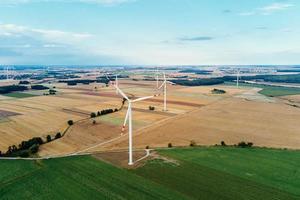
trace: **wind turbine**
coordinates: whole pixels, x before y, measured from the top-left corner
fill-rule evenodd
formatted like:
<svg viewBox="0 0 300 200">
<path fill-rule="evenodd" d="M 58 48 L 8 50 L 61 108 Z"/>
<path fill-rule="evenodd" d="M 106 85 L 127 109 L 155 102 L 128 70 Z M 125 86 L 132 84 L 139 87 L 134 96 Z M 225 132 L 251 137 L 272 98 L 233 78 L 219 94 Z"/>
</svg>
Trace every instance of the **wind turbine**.
<svg viewBox="0 0 300 200">
<path fill-rule="evenodd" d="M 163 89 L 164 97 L 164 107 L 163 111 L 167 111 L 167 83 L 169 83 L 173 85 L 174 83 L 167 80 L 164 72 L 163 74 L 163 78 L 164 80 L 160 87 L 157 88 L 158 92 L 161 88 L 165 88 Z"/>
<path fill-rule="evenodd" d="M 115 84 L 118 88 L 118 75 L 116 73 Z M 118 94 L 118 90 L 116 90 L 116 94 Z"/>
<path fill-rule="evenodd" d="M 143 97 L 136 99 L 132 100 L 128 98 L 125 94 L 118 86 L 119 85 L 114 85 L 114 86 L 120 95 L 121 94 L 123 98 L 125 98 L 128 102 L 128 108 L 124 122 L 122 129 L 122 133 L 121 133 L 122 135 L 125 128 L 125 124 L 126 125 L 128 119 L 129 127 L 129 158 L 128 165 L 133 165 L 133 160 L 132 149 L 133 151 L 132 143 L 133 145 L 132 136 L 132 103 L 148 99 L 155 97 L 153 96 L 149 96 Z"/>
<path fill-rule="evenodd" d="M 238 69 L 237 72 L 237 80 L 236 78 L 237 85 L 235 86 L 239 87 L 239 79 L 240 73 L 240 69 Z"/>
<path fill-rule="evenodd" d="M 156 69 L 156 89 L 158 89 L 158 66 Z"/>
</svg>

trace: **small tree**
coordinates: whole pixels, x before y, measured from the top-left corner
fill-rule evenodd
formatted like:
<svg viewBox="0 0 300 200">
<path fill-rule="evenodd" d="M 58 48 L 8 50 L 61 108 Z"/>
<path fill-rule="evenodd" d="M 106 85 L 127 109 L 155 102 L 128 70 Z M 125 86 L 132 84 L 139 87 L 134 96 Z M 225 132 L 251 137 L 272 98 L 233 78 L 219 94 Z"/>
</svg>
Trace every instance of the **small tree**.
<svg viewBox="0 0 300 200">
<path fill-rule="evenodd" d="M 73 120 L 68 120 L 68 125 L 71 126 L 74 124 Z"/>
<path fill-rule="evenodd" d="M 193 140 L 191 141 L 190 142 L 190 146 L 192 147 L 196 146 L 196 142 Z"/>
<path fill-rule="evenodd" d="M 39 145 L 37 144 L 33 144 L 35 145 L 31 146 L 29 150 L 30 150 L 30 152 L 34 154 L 38 152 L 39 148 Z"/>
<path fill-rule="evenodd" d="M 55 135 L 55 139 L 58 139 L 62 137 L 61 133 L 59 132 Z"/>
<path fill-rule="evenodd" d="M 252 147 L 253 145 L 253 143 L 252 142 L 248 142 L 247 146 L 248 144 L 248 147 Z"/>
<path fill-rule="evenodd" d="M 48 143 L 49 142 L 51 141 L 51 136 L 49 135 L 48 134 L 46 138 Z"/>
<path fill-rule="evenodd" d="M 93 120 L 93 124 L 95 125 L 96 124 L 96 120 Z"/>
<path fill-rule="evenodd" d="M 151 148 L 147 145 L 146 148 L 147 149 Z"/>
<path fill-rule="evenodd" d="M 153 106 L 149 106 L 149 110 L 154 111 L 155 109 L 155 107 Z"/>
<path fill-rule="evenodd" d="M 118 112 L 118 109 L 116 108 L 115 107 L 114 112 Z"/>
<path fill-rule="evenodd" d="M 243 142 L 239 142 L 238 145 L 240 147 L 244 148 L 248 146 L 246 143 L 247 142 L 241 141 Z"/>
<path fill-rule="evenodd" d="M 29 150 L 24 150 L 20 152 L 19 155 L 21 157 L 29 157 Z"/>
<path fill-rule="evenodd" d="M 226 146 L 226 143 L 223 141 L 221 141 L 221 146 Z"/>
<path fill-rule="evenodd" d="M 168 143 L 168 148 L 172 148 L 173 147 L 172 143 Z"/>
<path fill-rule="evenodd" d="M 96 113 L 92 112 L 90 115 L 91 118 L 95 118 L 96 117 Z"/>
</svg>

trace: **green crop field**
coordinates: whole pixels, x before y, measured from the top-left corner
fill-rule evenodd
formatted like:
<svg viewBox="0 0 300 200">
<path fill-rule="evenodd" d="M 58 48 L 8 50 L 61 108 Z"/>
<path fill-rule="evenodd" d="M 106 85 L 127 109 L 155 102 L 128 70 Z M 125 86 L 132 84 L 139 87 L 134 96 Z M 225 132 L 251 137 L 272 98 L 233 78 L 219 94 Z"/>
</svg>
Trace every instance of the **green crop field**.
<svg viewBox="0 0 300 200">
<path fill-rule="evenodd" d="M 259 93 L 267 96 L 271 96 L 275 97 L 278 96 L 295 95 L 300 94 L 300 88 L 285 87 L 269 86 L 259 86 L 264 89 L 259 92 Z"/>
<path fill-rule="evenodd" d="M 86 156 L 52 159 L 40 161 L 5 160 L 0 160 L 0 199 L 131 199 L 229 199 L 285 199 L 300 199 L 300 175 L 299 171 L 300 151 L 277 150 L 258 148 L 247 149 L 226 147 L 214 147 L 208 148 L 196 147 L 194 148 L 185 148 L 158 150 L 159 154 L 169 159 L 168 163 L 160 159 L 150 160 L 141 168 L 126 170 L 100 161 L 90 156 Z"/>
<path fill-rule="evenodd" d="M 22 161 L 0 160 L 0 199 L 55 199 L 79 199 L 83 200 L 100 199 L 185 199 L 180 193 L 175 193 L 152 182 L 127 171 L 127 170 L 116 167 L 97 160 L 88 156 L 83 157 L 78 157 L 54 159 L 41 161 Z"/>
<path fill-rule="evenodd" d="M 264 85 L 258 84 L 240 83 L 239 86 L 242 87 L 253 87 L 262 88 L 262 90 L 258 92 L 266 96 L 273 97 L 279 96 L 294 95 L 300 94 L 300 88 L 287 87 L 273 86 Z M 225 82 L 225 85 L 235 85 L 235 83 L 231 82 Z"/>
<path fill-rule="evenodd" d="M 291 151 L 250 148 L 252 149 L 211 147 L 212 148 L 193 148 L 181 149 L 161 150 L 159 154 L 178 160 L 179 165 L 155 160 L 150 161 L 143 167 L 136 170 L 136 173 L 159 184 L 184 194 L 192 199 L 300 199 L 300 173 L 299 169 L 300 163 L 300 151 Z"/>
<path fill-rule="evenodd" d="M 28 93 L 16 92 L 12 92 L 14 93 L 8 93 L 3 95 L 5 96 L 17 98 L 25 98 L 38 96 L 33 94 Z"/>
</svg>

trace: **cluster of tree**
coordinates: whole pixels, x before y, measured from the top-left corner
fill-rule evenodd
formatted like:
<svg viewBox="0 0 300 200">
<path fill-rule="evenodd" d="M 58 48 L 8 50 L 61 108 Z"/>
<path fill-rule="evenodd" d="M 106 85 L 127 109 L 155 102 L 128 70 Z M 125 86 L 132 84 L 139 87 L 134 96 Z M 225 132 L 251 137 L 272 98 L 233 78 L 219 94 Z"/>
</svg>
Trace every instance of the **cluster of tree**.
<svg viewBox="0 0 300 200">
<path fill-rule="evenodd" d="M 68 122 L 67 122 L 69 126 L 72 126 L 74 124 L 73 120 L 68 120 Z"/>
<path fill-rule="evenodd" d="M 291 74 L 289 75 L 266 75 L 246 76 L 241 76 L 241 80 L 248 81 L 261 81 L 270 82 L 289 83 L 300 83 L 300 74 Z M 179 79 L 173 80 L 171 81 L 179 85 L 189 86 L 193 86 L 210 85 L 221 84 L 227 81 L 234 81 L 236 80 L 236 76 L 226 76 L 222 77 L 213 78 L 197 79 L 191 80 L 183 79 Z M 188 71 L 190 70 L 185 70 Z"/>
<path fill-rule="evenodd" d="M 189 86 L 193 86 L 210 85 L 220 84 L 224 83 L 224 80 L 221 78 L 205 78 L 207 79 L 202 79 L 186 80 L 182 80 L 178 79 L 176 80 L 172 80 L 172 82 L 179 85 Z"/>
<path fill-rule="evenodd" d="M 184 70 L 178 71 L 181 73 L 191 73 L 205 75 L 210 74 L 213 72 L 209 70 L 192 69 L 186 69 Z"/>
<path fill-rule="evenodd" d="M 221 89 L 218 89 L 214 88 L 211 92 L 214 94 L 222 94 L 226 93 L 226 91 Z"/>
<path fill-rule="evenodd" d="M 15 75 L 14 78 L 15 80 L 19 80 L 31 78 L 32 76 L 32 74 L 17 74 L 19 75 Z"/>
<path fill-rule="evenodd" d="M 9 85 L 7 86 L 1 86 L 0 89 L 0 94 L 5 94 L 18 91 L 24 91 L 29 89 L 25 86 L 17 85 Z"/>
<path fill-rule="evenodd" d="M 0 80 L 7 79 L 7 76 L 5 75 L 0 75 Z"/>
<path fill-rule="evenodd" d="M 242 148 L 251 147 L 253 146 L 253 143 L 251 142 L 247 142 L 241 141 L 243 142 L 239 142 L 237 146 Z"/>
<path fill-rule="evenodd" d="M 116 76 L 114 75 L 109 75 L 105 76 L 100 76 L 96 78 L 99 79 L 103 79 L 103 78 L 107 79 L 107 78 L 113 81 L 115 81 Z M 124 79 L 125 78 L 129 78 L 129 76 L 127 75 L 118 75 L 118 80 L 119 78 L 122 79 L 120 78 Z"/>
<path fill-rule="evenodd" d="M 10 146 L 5 154 L 1 154 L 1 156 L 8 157 L 27 157 L 38 152 L 39 148 L 40 145 L 44 143 L 41 137 L 35 137 L 27 141 L 22 141 L 18 146 L 14 145 Z"/>
<path fill-rule="evenodd" d="M 240 148 L 252 147 L 254 144 L 251 142 L 246 142 L 242 141 L 242 142 L 237 143 L 239 144 L 235 144 L 232 146 L 242 147 Z M 223 141 L 221 141 L 221 146 L 227 146 L 227 144 Z"/>
<path fill-rule="evenodd" d="M 98 77 L 96 82 L 99 83 L 103 83 L 107 85 L 109 84 L 110 80 L 106 78 L 100 78 Z"/>
<path fill-rule="evenodd" d="M 155 109 L 155 107 L 153 106 L 149 106 L 149 110 L 154 111 Z"/>
<path fill-rule="evenodd" d="M 300 74 L 293 74 L 289 75 L 264 75 L 256 76 L 256 77 L 265 81 L 266 82 L 272 82 L 289 83 L 300 83 Z"/>
<path fill-rule="evenodd" d="M 41 74 L 39 75 L 34 75 L 30 77 L 30 79 L 35 80 L 42 80 L 48 78 L 53 78 L 50 76 Z"/>
<path fill-rule="evenodd" d="M 285 69 L 281 70 L 277 70 L 277 72 L 290 73 L 300 73 L 300 69 Z"/>
<path fill-rule="evenodd" d="M 190 146 L 193 147 L 197 146 L 196 142 L 193 140 L 191 141 L 190 142 Z"/>
<path fill-rule="evenodd" d="M 79 78 L 81 77 L 77 75 L 67 74 L 63 74 L 65 75 L 60 75 L 54 76 L 54 78 L 59 79 L 70 79 Z"/>
<path fill-rule="evenodd" d="M 47 96 L 48 95 L 55 95 L 57 91 L 53 89 L 49 89 L 48 93 L 47 93 L 42 94 Z"/>
<path fill-rule="evenodd" d="M 94 112 L 92 112 L 90 116 L 91 118 L 95 118 L 95 117 L 104 115 L 109 114 L 115 112 L 119 111 L 118 110 L 117 108 L 113 109 L 105 109 L 97 112 L 97 114 Z"/>
<path fill-rule="evenodd" d="M 96 80 L 84 79 L 80 79 L 76 80 L 61 80 L 58 82 L 63 83 L 67 83 L 67 85 L 71 85 L 84 84 L 88 84 L 96 82 Z"/>
<path fill-rule="evenodd" d="M 31 83 L 28 81 L 19 81 L 19 85 L 27 85 Z"/>
<path fill-rule="evenodd" d="M 55 95 L 57 91 L 53 89 L 49 89 L 49 94 L 51 95 Z"/>
<path fill-rule="evenodd" d="M 107 85 L 110 81 L 115 81 L 116 79 L 115 75 L 109 75 L 105 76 L 100 76 L 95 79 L 97 79 L 96 82 L 99 83 L 103 83 Z M 129 77 L 128 75 L 118 75 L 118 79 L 130 78 Z"/>
<path fill-rule="evenodd" d="M 50 88 L 43 85 L 32 85 L 31 88 L 33 90 L 45 90 Z"/>
<path fill-rule="evenodd" d="M 241 80 L 254 81 L 274 82 L 285 83 L 300 83 L 300 74 L 291 74 L 287 75 L 265 75 L 247 76 L 241 76 Z M 224 81 L 231 81 L 236 80 L 236 77 L 234 76 L 225 76 L 220 78 Z"/>
<path fill-rule="evenodd" d="M 54 138 L 54 140 L 57 139 L 61 138 L 62 136 L 60 132 L 56 133 L 56 134 Z M 47 135 L 46 140 L 47 138 L 47 142 L 51 142 L 53 140 L 51 136 L 52 135 Z"/>
</svg>

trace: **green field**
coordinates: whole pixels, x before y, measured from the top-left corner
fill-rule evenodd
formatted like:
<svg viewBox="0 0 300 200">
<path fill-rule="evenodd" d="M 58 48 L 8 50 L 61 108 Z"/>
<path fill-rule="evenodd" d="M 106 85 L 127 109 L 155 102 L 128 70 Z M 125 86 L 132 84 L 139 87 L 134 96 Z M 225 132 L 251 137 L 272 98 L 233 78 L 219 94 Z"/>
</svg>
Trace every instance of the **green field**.
<svg viewBox="0 0 300 200">
<path fill-rule="evenodd" d="M 258 92 L 266 96 L 273 97 L 279 96 L 294 95 L 300 94 L 300 88 L 287 87 L 271 86 L 264 85 L 258 84 L 252 84 L 244 83 L 240 83 L 239 86 L 242 87 L 253 87 L 262 88 L 262 90 Z M 226 82 L 225 85 L 235 85 L 235 83 L 231 82 Z"/>
<path fill-rule="evenodd" d="M 28 93 L 16 92 L 12 92 L 14 93 L 8 93 L 3 95 L 5 96 L 17 98 L 25 98 L 38 96 L 33 94 Z"/>
<path fill-rule="evenodd" d="M 18 161 L 0 160 L 0 199 L 131 199 L 231 199 L 300 199 L 300 174 L 299 170 L 300 156 L 300 151 L 277 150 L 257 148 L 246 149 L 229 147 L 225 148 L 219 147 L 203 148 L 186 148 L 159 150 L 160 155 L 176 160 L 175 163 L 163 161 L 159 159 L 149 161 L 143 166 L 137 169 L 125 170 L 100 161 L 90 156 L 73 157 L 36 161 Z"/>
<path fill-rule="evenodd" d="M 210 148 L 193 148 L 165 150 L 160 151 L 161 154 L 179 161 L 179 165 L 164 162 L 157 160 L 150 161 L 147 165 L 134 171 L 138 174 L 157 183 L 186 195 L 192 199 L 300 199 L 300 151 L 287 151 L 281 150 L 232 148 L 212 147 Z"/>
<path fill-rule="evenodd" d="M 269 86 L 262 86 L 263 90 L 262 89 L 259 93 L 267 96 L 274 97 L 278 96 L 295 95 L 300 94 L 300 88 L 283 87 Z"/>
<path fill-rule="evenodd" d="M 78 157 L 54 159 L 37 162 L 33 161 L 0 161 L 0 199 L 54 199 L 79 199 L 83 200 L 100 199 L 185 199 L 180 193 L 175 193 L 152 182 L 127 171 L 127 170 L 118 168 L 97 160 L 88 156 L 83 157 Z"/>
</svg>

